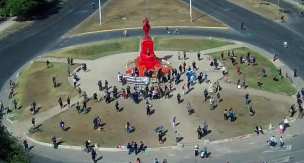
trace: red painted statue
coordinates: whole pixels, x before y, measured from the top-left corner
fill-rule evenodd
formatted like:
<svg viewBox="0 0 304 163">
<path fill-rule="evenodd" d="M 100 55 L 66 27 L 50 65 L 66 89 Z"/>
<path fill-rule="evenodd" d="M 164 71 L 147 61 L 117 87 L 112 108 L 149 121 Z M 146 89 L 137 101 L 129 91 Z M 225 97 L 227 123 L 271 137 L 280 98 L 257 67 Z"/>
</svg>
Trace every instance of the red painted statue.
<svg viewBox="0 0 304 163">
<path fill-rule="evenodd" d="M 149 21 L 146 17 L 145 20 L 143 22 L 144 26 L 143 24 L 143 29 L 145 33 L 144 39 L 145 37 L 145 39 L 150 37 L 149 34 L 149 33 L 151 29 L 150 28 Z"/>
</svg>

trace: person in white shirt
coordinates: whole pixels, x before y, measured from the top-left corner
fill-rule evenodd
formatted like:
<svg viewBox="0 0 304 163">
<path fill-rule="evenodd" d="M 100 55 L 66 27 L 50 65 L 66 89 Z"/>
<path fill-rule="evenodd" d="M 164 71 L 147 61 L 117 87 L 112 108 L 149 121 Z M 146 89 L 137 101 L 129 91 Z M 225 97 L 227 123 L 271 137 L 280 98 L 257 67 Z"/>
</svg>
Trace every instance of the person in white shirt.
<svg viewBox="0 0 304 163">
<path fill-rule="evenodd" d="M 283 43 L 284 47 L 287 48 L 288 48 L 288 45 L 286 41 L 284 42 Z"/>
<path fill-rule="evenodd" d="M 284 146 L 284 142 L 281 136 L 280 139 L 280 147 L 282 148 Z"/>
<path fill-rule="evenodd" d="M 225 75 L 226 73 L 226 67 L 224 65 L 222 68 L 222 74 Z"/>
<path fill-rule="evenodd" d="M 176 143 L 178 143 L 180 138 L 180 134 L 176 131 L 175 130 Z"/>
</svg>

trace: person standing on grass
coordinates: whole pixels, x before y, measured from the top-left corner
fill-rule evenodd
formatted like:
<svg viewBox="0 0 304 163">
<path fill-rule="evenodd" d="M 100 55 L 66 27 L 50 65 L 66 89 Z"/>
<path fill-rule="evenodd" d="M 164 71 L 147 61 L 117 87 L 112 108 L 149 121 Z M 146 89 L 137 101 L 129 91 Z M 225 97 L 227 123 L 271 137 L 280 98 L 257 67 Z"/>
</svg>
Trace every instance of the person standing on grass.
<svg viewBox="0 0 304 163">
<path fill-rule="evenodd" d="M 17 101 L 15 99 L 13 102 L 15 110 L 17 110 Z"/>
<path fill-rule="evenodd" d="M 262 83 L 261 82 L 261 78 L 262 77 L 258 76 L 258 88 L 259 86 L 261 90 Z"/>
<path fill-rule="evenodd" d="M 68 96 L 67 100 L 68 108 L 70 108 L 70 97 Z"/>
<path fill-rule="evenodd" d="M 50 66 L 50 62 L 48 60 L 46 61 L 47 67 L 48 69 Z"/>
<path fill-rule="evenodd" d="M 93 121 L 94 126 L 94 130 L 96 130 L 98 125 L 98 118 L 96 116 Z"/>
<path fill-rule="evenodd" d="M 67 69 L 68 77 L 70 77 L 71 71 L 69 66 Z"/>
<path fill-rule="evenodd" d="M 31 121 L 33 126 L 34 129 L 35 127 L 35 118 L 33 117 Z"/>
<path fill-rule="evenodd" d="M 62 120 L 60 123 L 60 125 L 62 132 L 65 130 L 65 124 Z"/>
<path fill-rule="evenodd" d="M 29 151 L 28 143 L 27 140 L 24 140 L 23 143 L 25 150 L 25 151 Z"/>
<path fill-rule="evenodd" d="M 58 102 L 60 106 L 61 110 L 63 108 L 63 104 L 61 96 L 58 100 Z"/>
<path fill-rule="evenodd" d="M 36 103 L 34 99 L 32 103 L 32 108 L 35 115 L 36 109 Z"/>
<path fill-rule="evenodd" d="M 250 100 L 249 99 L 249 95 L 248 92 L 245 96 L 246 104 L 248 107 Z"/>
<path fill-rule="evenodd" d="M 56 77 L 54 75 L 52 78 L 54 88 L 58 87 L 57 86 Z"/>
<path fill-rule="evenodd" d="M 242 85 L 243 89 L 246 89 L 246 85 L 245 78 L 243 78 Z"/>
<path fill-rule="evenodd" d="M 77 83 L 77 82 L 76 78 L 73 78 L 73 86 L 76 87 Z"/>
<path fill-rule="evenodd" d="M 240 67 L 238 65 L 237 70 L 237 74 L 240 74 Z"/>
</svg>

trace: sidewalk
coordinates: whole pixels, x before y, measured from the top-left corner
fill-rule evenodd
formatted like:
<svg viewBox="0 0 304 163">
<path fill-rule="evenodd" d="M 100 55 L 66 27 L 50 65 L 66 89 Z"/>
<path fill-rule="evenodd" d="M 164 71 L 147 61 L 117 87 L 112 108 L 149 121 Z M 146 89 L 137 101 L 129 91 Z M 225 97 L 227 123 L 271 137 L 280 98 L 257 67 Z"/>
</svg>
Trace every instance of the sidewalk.
<svg viewBox="0 0 304 163">
<path fill-rule="evenodd" d="M 9 18 L 5 21 L 0 24 L 0 33 L 11 26 L 16 23 L 15 19 L 17 18 L 15 17 L 11 17 Z"/>
</svg>

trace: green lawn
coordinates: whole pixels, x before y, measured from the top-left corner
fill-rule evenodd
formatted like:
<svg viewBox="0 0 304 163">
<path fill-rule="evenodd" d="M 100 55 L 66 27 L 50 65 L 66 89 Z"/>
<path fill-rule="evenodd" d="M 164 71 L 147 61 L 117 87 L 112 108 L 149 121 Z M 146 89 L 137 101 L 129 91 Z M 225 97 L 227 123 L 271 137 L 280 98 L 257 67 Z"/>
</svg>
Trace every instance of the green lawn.
<svg viewBox="0 0 304 163">
<path fill-rule="evenodd" d="M 239 62 L 241 54 L 242 55 L 247 58 L 247 52 L 250 52 L 252 56 L 256 58 L 256 63 L 258 64 L 254 66 L 248 65 L 250 66 L 246 66 L 243 64 L 238 64 L 242 73 L 239 76 L 237 73 L 237 65 L 233 66 L 230 59 L 228 59 L 227 53 L 225 50 L 224 55 L 224 61 L 223 61 L 227 68 L 228 72 L 227 77 L 223 78 L 225 79 L 228 77 L 231 81 L 232 83 L 236 83 L 236 82 L 238 78 L 242 81 L 244 77 L 246 82 L 247 83 L 249 87 L 253 88 L 260 89 L 257 84 L 258 76 L 262 76 L 262 69 L 265 68 L 267 77 L 261 78 L 263 83 L 261 89 L 272 92 L 290 95 L 294 95 L 296 93 L 296 89 L 289 80 L 285 78 L 281 79 L 277 82 L 273 80 L 274 77 L 279 75 L 277 67 L 267 58 L 264 56 L 258 53 L 247 48 L 243 47 L 244 48 L 240 48 L 234 49 L 235 53 L 237 57 L 237 62 Z M 212 55 L 219 60 L 221 60 L 221 52 L 217 52 L 217 53 L 210 54 Z"/>
<path fill-rule="evenodd" d="M 16 95 L 12 98 L 17 101 L 18 105 L 20 109 L 15 111 L 13 106 L 11 107 L 12 113 L 16 115 L 10 119 L 15 120 L 24 120 L 29 118 L 32 116 L 29 108 L 33 100 L 35 100 L 39 109 L 38 114 L 51 108 L 57 105 L 57 101 L 59 97 L 62 97 L 65 102 L 67 97 L 68 96 L 73 97 L 77 95 L 77 90 L 72 87 L 68 80 L 68 76 L 67 72 L 68 64 L 60 63 L 52 63 L 52 67 L 48 68 L 46 67 L 46 63 L 42 62 L 34 62 L 29 65 L 20 73 L 17 84 L 15 89 Z M 58 84 L 60 82 L 60 86 L 56 88 L 53 88 L 52 77 L 55 76 Z M 70 68 L 71 71 L 80 66 L 76 64 L 72 66 Z"/>
<path fill-rule="evenodd" d="M 114 41 L 104 42 L 102 43 L 83 46 L 76 47 L 74 48 L 70 48 L 60 51 L 59 51 L 46 55 L 46 57 L 68 58 L 81 59 L 87 59 L 92 60 L 110 55 L 128 52 L 135 52 L 139 51 L 139 39 L 137 38 L 133 38 L 131 39 L 126 39 Z"/>
<path fill-rule="evenodd" d="M 160 51 L 173 51 L 171 50 L 178 51 L 184 51 L 184 50 L 188 52 L 191 51 L 200 51 L 228 45 L 232 45 L 234 43 L 229 42 L 212 39 L 193 38 L 175 37 L 155 37 L 154 40 L 154 49 Z"/>
</svg>

